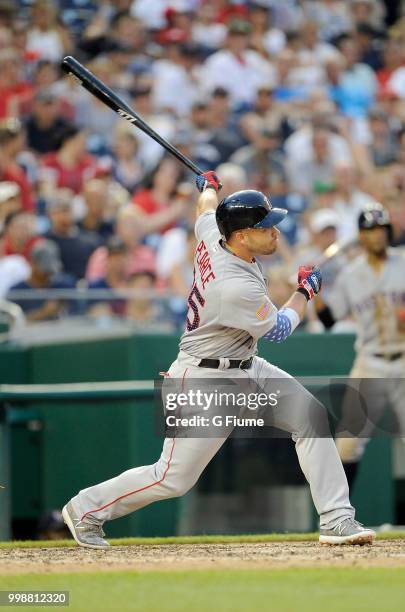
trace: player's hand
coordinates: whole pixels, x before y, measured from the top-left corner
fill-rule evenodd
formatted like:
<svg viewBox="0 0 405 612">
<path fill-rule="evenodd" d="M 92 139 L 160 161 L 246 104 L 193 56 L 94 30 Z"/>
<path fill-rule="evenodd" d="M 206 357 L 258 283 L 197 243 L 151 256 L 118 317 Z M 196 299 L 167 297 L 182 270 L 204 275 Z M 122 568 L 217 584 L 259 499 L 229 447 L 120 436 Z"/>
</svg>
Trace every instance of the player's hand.
<svg viewBox="0 0 405 612">
<path fill-rule="evenodd" d="M 315 266 L 300 266 L 298 273 L 298 287 L 301 291 L 306 293 L 307 300 L 311 300 L 314 296 L 320 292 L 322 284 L 322 277 L 321 272 L 319 268 Z"/>
<path fill-rule="evenodd" d="M 202 194 L 207 188 L 211 188 L 218 192 L 222 187 L 221 183 L 218 176 L 216 175 L 214 171 L 208 171 L 200 175 L 198 175 L 196 179 L 196 184 L 197 188 Z"/>
</svg>

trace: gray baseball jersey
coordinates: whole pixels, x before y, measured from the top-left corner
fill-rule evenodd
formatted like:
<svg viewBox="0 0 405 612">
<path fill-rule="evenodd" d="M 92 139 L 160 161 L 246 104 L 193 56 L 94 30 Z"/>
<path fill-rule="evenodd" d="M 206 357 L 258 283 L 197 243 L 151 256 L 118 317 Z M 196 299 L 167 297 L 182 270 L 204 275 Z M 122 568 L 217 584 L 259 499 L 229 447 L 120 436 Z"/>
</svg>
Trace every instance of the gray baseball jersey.
<svg viewBox="0 0 405 612">
<path fill-rule="evenodd" d="M 202 358 L 224 358 L 244 359 L 257 353 L 257 340 L 272 328 L 276 321 L 277 308 L 273 305 L 268 295 L 267 284 L 258 261 L 249 263 L 234 255 L 220 245 L 220 234 L 216 223 L 214 211 L 207 211 L 197 218 L 195 229 L 197 245 L 194 261 L 194 282 L 188 300 L 188 310 L 185 331 L 180 341 L 180 349 L 190 355 Z"/>
<path fill-rule="evenodd" d="M 334 285 L 329 291 L 325 300 L 331 309 L 335 318 L 340 319 L 352 313 L 358 325 L 358 334 L 356 344 L 356 350 L 361 354 L 368 355 L 384 353 L 388 354 L 405 351 L 405 333 L 398 328 L 398 309 L 405 306 L 405 252 L 396 248 L 389 248 L 387 259 L 380 273 L 376 274 L 368 263 L 366 254 L 362 254 L 352 262 L 339 274 Z"/>
</svg>

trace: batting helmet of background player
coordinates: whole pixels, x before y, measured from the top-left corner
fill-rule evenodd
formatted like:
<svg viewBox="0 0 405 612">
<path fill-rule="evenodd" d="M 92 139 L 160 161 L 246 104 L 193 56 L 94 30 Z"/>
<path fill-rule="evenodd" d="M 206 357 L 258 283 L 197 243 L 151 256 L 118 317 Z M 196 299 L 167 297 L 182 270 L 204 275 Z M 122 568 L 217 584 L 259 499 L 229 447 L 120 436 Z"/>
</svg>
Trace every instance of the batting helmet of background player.
<svg viewBox="0 0 405 612">
<path fill-rule="evenodd" d="M 218 206 L 216 212 L 216 221 L 220 232 L 227 240 L 233 232 L 241 229 L 254 228 L 269 228 L 275 226 L 283 220 L 288 213 L 287 209 L 273 208 L 268 198 L 261 192 L 254 190 L 243 190 L 234 193 L 222 200 Z"/>
<path fill-rule="evenodd" d="M 388 238 L 391 243 L 393 231 L 388 211 L 379 203 L 371 203 L 363 209 L 358 218 L 358 224 L 359 230 L 364 230 L 371 229 L 375 227 L 386 227 L 388 231 Z"/>
</svg>

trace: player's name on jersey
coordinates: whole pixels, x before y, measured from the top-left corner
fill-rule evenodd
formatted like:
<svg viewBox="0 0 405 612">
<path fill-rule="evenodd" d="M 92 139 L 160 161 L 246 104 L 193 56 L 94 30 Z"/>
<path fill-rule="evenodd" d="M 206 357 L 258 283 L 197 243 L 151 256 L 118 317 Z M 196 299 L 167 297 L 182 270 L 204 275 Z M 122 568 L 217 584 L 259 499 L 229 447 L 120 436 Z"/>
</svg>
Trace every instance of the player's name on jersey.
<svg viewBox="0 0 405 612">
<path fill-rule="evenodd" d="M 197 247 L 197 262 L 199 270 L 202 286 L 205 290 L 205 285 L 212 279 L 216 278 L 214 273 L 212 269 L 210 257 L 206 246 L 203 240 L 201 240 Z"/>
<path fill-rule="evenodd" d="M 264 427 L 264 419 L 253 417 L 238 417 L 235 415 L 222 415 L 206 416 L 196 415 L 189 417 L 177 417 L 174 415 L 170 415 L 165 418 L 167 427 L 191 427 L 196 428 L 201 427 L 205 428 L 212 427 Z"/>
</svg>

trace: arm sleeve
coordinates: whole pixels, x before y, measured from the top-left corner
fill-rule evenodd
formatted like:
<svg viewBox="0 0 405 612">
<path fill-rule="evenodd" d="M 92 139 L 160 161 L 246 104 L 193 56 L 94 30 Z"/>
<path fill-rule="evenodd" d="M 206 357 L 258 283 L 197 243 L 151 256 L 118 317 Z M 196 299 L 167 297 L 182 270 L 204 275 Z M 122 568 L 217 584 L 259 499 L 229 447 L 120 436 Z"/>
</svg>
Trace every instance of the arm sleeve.
<svg viewBox="0 0 405 612">
<path fill-rule="evenodd" d="M 298 314 L 293 308 L 283 308 L 277 311 L 275 325 L 263 336 L 266 340 L 278 343 L 285 341 L 292 333 L 299 323 L 300 319 Z"/>
</svg>

